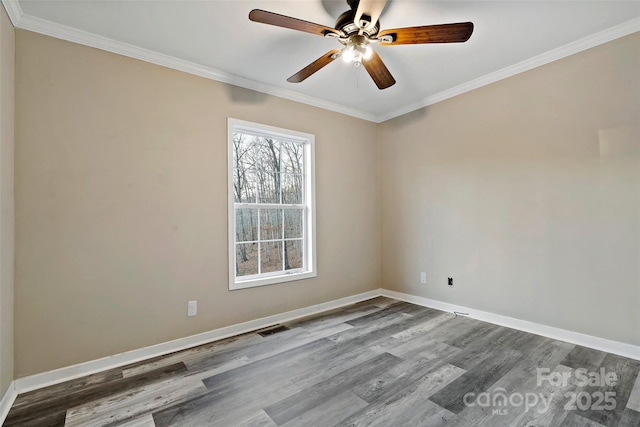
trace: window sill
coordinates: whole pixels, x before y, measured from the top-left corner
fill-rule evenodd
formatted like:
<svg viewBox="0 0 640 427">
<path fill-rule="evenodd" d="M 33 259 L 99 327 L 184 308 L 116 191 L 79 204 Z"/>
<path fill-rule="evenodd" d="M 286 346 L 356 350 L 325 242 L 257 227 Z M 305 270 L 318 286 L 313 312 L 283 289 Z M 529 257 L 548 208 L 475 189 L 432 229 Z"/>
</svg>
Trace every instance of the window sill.
<svg viewBox="0 0 640 427">
<path fill-rule="evenodd" d="M 314 271 L 309 272 L 305 272 L 279 275 L 266 278 L 261 278 L 250 280 L 238 281 L 229 285 L 229 290 L 237 290 L 251 288 L 295 281 L 316 277 L 317 273 Z"/>
</svg>

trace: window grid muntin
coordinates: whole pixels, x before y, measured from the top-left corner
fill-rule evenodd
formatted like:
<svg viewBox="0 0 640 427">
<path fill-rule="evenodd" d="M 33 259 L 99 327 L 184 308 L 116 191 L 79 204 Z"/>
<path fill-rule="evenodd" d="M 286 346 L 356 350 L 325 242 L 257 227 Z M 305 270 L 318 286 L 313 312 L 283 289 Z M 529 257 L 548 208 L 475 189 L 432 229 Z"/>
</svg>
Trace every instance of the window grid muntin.
<svg viewBox="0 0 640 427">
<path fill-rule="evenodd" d="M 304 147 L 304 142 L 270 136 L 266 138 L 258 133 L 240 131 L 232 133 L 234 137 L 241 135 L 250 136 L 255 139 L 250 143 L 250 148 L 245 153 L 255 148 L 264 139 L 272 139 L 278 142 L 278 171 L 273 173 L 278 174 L 278 197 L 279 203 L 260 203 L 259 172 L 269 174 L 273 171 L 263 168 L 253 167 L 244 171 L 245 174 L 253 174 L 257 177 L 253 182 L 254 186 L 253 193 L 255 202 L 237 202 L 238 199 L 242 200 L 242 194 L 234 194 L 234 222 L 235 236 L 233 257 L 237 258 L 237 249 L 239 245 L 244 244 L 257 243 L 257 263 L 258 273 L 253 275 L 236 276 L 236 281 L 245 281 L 253 278 L 266 277 L 271 275 L 275 276 L 279 274 L 291 274 L 295 272 L 303 272 L 307 270 L 306 245 L 302 245 L 303 253 L 301 257 L 302 266 L 294 269 L 285 269 L 285 246 L 287 241 L 300 241 L 305 242 L 307 238 L 307 223 L 306 206 L 307 200 L 305 163 L 306 159 L 306 151 Z M 257 240 L 247 241 L 237 241 L 237 213 L 238 209 L 255 209 L 257 213 Z M 281 239 L 262 239 L 262 217 L 260 212 L 264 209 L 282 209 Z M 281 256 L 282 260 L 281 270 L 262 273 L 262 243 L 282 242 Z M 301 198 L 301 204 L 283 204 L 283 176 L 300 178 L 300 185 L 299 190 Z M 283 172 L 282 160 L 283 156 L 283 148 L 285 143 L 298 145 L 300 149 L 300 157 L 298 161 L 298 169 L 301 173 Z M 301 211 L 301 238 L 285 238 L 285 209 L 296 209 Z M 238 176 L 239 172 L 237 160 L 233 165 L 233 177 Z M 237 156 L 234 144 L 234 159 Z"/>
<path fill-rule="evenodd" d="M 261 204 L 234 204 L 234 228 L 237 230 L 236 218 L 238 209 L 257 209 L 257 231 L 255 234 L 258 238 L 257 240 L 239 241 L 235 238 L 234 246 L 236 250 L 233 252 L 233 256 L 237 258 L 237 249 L 240 244 L 258 244 L 257 253 L 257 259 L 258 273 L 253 275 L 246 275 L 236 276 L 236 279 L 247 280 L 252 277 L 258 277 L 272 272 L 266 273 L 262 273 L 262 255 L 261 244 L 271 242 L 282 242 L 282 269 L 279 273 L 290 273 L 296 271 L 306 271 L 306 258 L 304 255 L 304 246 L 303 244 L 302 267 L 294 269 L 285 269 L 284 245 L 289 241 L 301 241 L 304 243 L 306 239 L 306 217 L 305 213 L 306 207 L 299 205 L 293 205 L 287 206 L 287 209 L 296 209 L 301 211 L 302 223 L 301 237 L 297 238 L 284 238 L 285 229 L 284 220 L 284 213 L 285 209 L 282 209 L 282 219 L 283 223 L 281 232 L 282 234 L 280 239 L 262 239 L 261 234 L 261 217 L 260 213 L 261 207 L 257 206 Z M 271 205 L 275 207 L 280 205 Z M 237 232 L 235 234 L 237 237 Z"/>
</svg>

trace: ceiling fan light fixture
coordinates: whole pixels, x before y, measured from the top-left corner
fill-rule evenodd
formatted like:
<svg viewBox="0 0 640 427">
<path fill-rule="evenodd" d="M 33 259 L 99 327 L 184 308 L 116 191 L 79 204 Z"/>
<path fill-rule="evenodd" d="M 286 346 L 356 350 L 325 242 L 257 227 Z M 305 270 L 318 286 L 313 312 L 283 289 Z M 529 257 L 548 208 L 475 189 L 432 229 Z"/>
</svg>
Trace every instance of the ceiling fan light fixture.
<svg viewBox="0 0 640 427">
<path fill-rule="evenodd" d="M 355 51 L 353 47 L 354 46 L 347 46 L 347 47 L 343 49 L 342 58 L 345 63 L 349 63 L 353 61 L 355 58 Z"/>
<path fill-rule="evenodd" d="M 354 56 L 353 63 L 353 64 L 355 68 L 359 68 L 362 64 L 362 62 L 363 58 L 361 53 L 360 52 L 356 52 Z"/>
<path fill-rule="evenodd" d="M 363 55 L 363 59 L 366 60 L 370 59 L 372 57 L 373 53 L 373 49 L 369 46 L 365 46 L 365 51 Z"/>
<path fill-rule="evenodd" d="M 373 54 L 372 48 L 368 46 L 368 42 L 365 37 L 358 35 L 352 35 L 348 40 L 342 54 L 343 60 L 347 63 L 353 62 L 356 67 L 360 66 L 363 60 L 367 60 L 371 58 Z"/>
</svg>

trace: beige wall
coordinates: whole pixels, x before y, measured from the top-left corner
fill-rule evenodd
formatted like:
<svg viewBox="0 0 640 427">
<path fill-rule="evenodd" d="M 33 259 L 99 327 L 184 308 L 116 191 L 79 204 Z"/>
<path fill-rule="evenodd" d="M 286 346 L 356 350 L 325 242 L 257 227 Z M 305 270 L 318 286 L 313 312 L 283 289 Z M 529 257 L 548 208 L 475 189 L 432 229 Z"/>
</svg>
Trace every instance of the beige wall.
<svg viewBox="0 0 640 427">
<path fill-rule="evenodd" d="M 13 274 L 14 262 L 14 186 L 13 178 L 14 150 L 14 30 L 3 7 L 0 6 L 0 398 L 4 395 L 14 377 L 14 341 L 13 334 L 14 316 L 13 312 L 14 290 Z"/>
<path fill-rule="evenodd" d="M 383 287 L 633 344 L 640 345 L 640 269 L 639 36 L 635 34 L 378 125 L 21 30 L 16 32 L 16 218 L 15 373 L 16 378 L 378 288 Z M 317 279 L 233 292 L 227 291 L 226 117 L 232 117 L 316 134 L 318 269 Z M 199 301 L 199 316 L 186 318 L 186 300 Z M 429 285 L 419 285 L 419 271 L 427 271 Z M 454 276 L 455 288 L 446 287 L 446 276 Z"/>
<path fill-rule="evenodd" d="M 379 213 L 375 124 L 18 29 L 16 35 L 16 257 L 15 336 L 16 377 L 53 369 L 379 288 Z M 318 277 L 314 279 L 233 292 L 228 291 L 226 127 L 227 116 L 316 134 L 317 244 Z M 186 317 L 187 300 L 198 300 L 198 317 Z"/>
<path fill-rule="evenodd" d="M 631 35 L 381 124 L 379 131 L 382 221 L 382 287 L 425 297 L 637 345 L 640 341 L 640 34 Z M 428 285 L 420 285 L 420 271 L 427 272 Z M 454 277 L 454 288 L 445 285 L 448 276 Z"/>
</svg>

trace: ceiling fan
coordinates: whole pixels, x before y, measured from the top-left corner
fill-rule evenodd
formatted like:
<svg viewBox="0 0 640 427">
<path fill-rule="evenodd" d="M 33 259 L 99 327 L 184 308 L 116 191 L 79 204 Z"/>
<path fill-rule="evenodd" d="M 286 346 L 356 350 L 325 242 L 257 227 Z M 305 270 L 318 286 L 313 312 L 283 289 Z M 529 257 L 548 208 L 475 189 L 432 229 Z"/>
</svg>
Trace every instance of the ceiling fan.
<svg viewBox="0 0 640 427">
<path fill-rule="evenodd" d="M 249 14 L 249 19 L 253 21 L 296 30 L 335 39 L 344 46 L 339 49 L 333 49 L 287 79 L 290 83 L 300 83 L 340 56 L 347 62 L 352 62 L 356 68 L 363 65 L 379 89 L 385 89 L 395 84 L 395 80 L 377 53 L 371 48 L 371 44 L 388 45 L 465 42 L 470 38 L 474 27 L 472 22 L 457 23 L 400 28 L 380 31 L 379 18 L 388 0 L 347 0 L 350 9 L 339 16 L 334 28 L 259 9 L 252 10 Z"/>
</svg>

